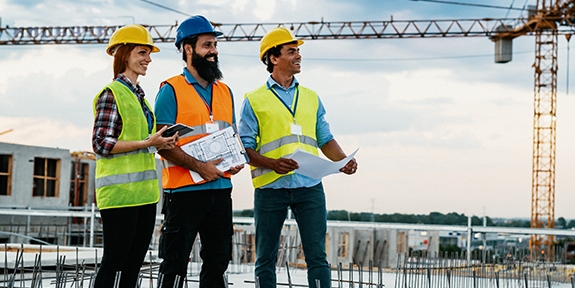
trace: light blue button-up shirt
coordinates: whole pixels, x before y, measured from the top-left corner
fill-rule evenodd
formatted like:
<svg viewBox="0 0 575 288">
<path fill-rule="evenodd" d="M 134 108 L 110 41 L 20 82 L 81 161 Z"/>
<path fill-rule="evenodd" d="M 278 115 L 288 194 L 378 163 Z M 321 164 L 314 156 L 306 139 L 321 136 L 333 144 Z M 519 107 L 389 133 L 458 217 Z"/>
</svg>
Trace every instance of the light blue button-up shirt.
<svg viewBox="0 0 575 288">
<path fill-rule="evenodd" d="M 154 112 L 156 116 L 156 123 L 160 125 L 171 125 L 175 124 L 177 113 L 177 107 L 175 95 L 173 87 L 170 85 L 163 85 L 158 92 L 155 102 Z M 232 187 L 231 180 L 226 178 L 218 178 L 220 179 L 199 185 L 193 185 L 171 190 L 165 190 L 165 192 L 183 192 L 203 190 L 214 189 L 223 189 Z M 183 73 L 187 82 L 193 86 L 197 92 L 204 100 L 210 106 L 212 95 L 212 85 L 218 85 L 211 83 L 205 87 L 204 87 L 194 78 L 184 66 Z M 233 102 L 233 95 L 230 88 L 230 92 Z M 234 114 L 233 122 L 235 123 L 235 114 Z"/>
<path fill-rule="evenodd" d="M 250 148 L 256 151 L 256 139 L 259 129 L 259 125 L 254 112 L 248 99 L 245 97 L 241 110 L 241 116 L 239 122 L 239 131 L 240 137 L 245 148 Z M 275 189 L 284 188 L 292 188 L 311 187 L 320 183 L 321 179 L 315 179 L 299 174 L 296 173 L 284 176 L 271 183 L 259 188 L 271 188 Z M 318 99 L 319 103 L 317 114 L 316 129 L 316 136 L 318 147 L 321 147 L 334 138 L 330 130 L 329 124 L 325 119 L 326 111 L 320 99 Z M 280 85 L 270 76 L 266 84 L 275 90 L 284 103 L 293 104 L 294 94 L 299 83 L 295 77 L 291 85 L 287 89 Z M 270 91 L 270 101 L 277 101 L 277 99 Z"/>
</svg>

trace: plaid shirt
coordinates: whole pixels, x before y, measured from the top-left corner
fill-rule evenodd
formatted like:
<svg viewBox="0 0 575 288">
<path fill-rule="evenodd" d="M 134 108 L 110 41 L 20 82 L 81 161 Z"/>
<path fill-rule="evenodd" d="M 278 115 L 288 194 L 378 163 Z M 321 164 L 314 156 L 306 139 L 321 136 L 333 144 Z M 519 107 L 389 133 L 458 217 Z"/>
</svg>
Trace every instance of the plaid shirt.
<svg viewBox="0 0 575 288">
<path fill-rule="evenodd" d="M 111 90 L 107 88 L 100 94 L 96 104 L 96 112 L 92 136 L 92 148 L 95 153 L 103 156 L 107 156 L 111 154 L 111 151 L 117 142 L 122 130 L 123 125 L 114 96 Z M 115 81 L 119 81 L 130 89 L 138 99 L 146 116 L 149 115 L 153 118 L 153 114 L 144 103 L 145 94 L 143 90 L 138 84 L 134 85 L 129 79 L 122 74 L 119 74 Z"/>
</svg>

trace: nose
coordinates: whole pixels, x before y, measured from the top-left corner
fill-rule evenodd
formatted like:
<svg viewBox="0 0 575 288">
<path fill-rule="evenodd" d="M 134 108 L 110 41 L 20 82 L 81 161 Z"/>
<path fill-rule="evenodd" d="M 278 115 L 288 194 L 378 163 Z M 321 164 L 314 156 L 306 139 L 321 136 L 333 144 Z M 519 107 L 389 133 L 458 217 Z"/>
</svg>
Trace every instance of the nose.
<svg viewBox="0 0 575 288">
<path fill-rule="evenodd" d="M 210 47 L 210 53 L 217 55 L 218 55 L 218 51 L 217 46 L 213 45 Z"/>
</svg>

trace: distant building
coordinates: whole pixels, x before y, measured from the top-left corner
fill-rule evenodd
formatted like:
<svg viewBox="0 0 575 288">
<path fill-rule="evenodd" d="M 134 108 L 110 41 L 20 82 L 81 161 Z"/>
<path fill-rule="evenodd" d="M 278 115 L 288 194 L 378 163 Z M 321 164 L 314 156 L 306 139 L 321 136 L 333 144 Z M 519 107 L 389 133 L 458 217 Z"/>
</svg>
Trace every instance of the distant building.
<svg viewBox="0 0 575 288">
<path fill-rule="evenodd" d="M 71 152 L 65 149 L 33 146 L 5 143 L 0 142 L 0 208 L 19 209 L 31 208 L 40 209 L 66 210 L 73 206 L 90 206 L 95 202 L 94 191 L 95 155 L 90 152 Z M 82 223 L 83 219 L 56 217 L 48 217 L 12 216 L 0 215 L 0 243 L 11 242 L 22 242 L 21 235 L 50 243 L 67 244 L 80 244 L 85 240 L 83 227 L 76 227 Z M 35 239 L 29 243 L 35 243 Z"/>
<path fill-rule="evenodd" d="M 89 152 L 71 152 L 65 149 L 20 145 L 0 142 L 0 202 L 2 206 L 32 206 L 53 207 L 74 206 L 84 206 L 94 204 L 94 180 L 95 158 L 94 154 Z"/>
</svg>

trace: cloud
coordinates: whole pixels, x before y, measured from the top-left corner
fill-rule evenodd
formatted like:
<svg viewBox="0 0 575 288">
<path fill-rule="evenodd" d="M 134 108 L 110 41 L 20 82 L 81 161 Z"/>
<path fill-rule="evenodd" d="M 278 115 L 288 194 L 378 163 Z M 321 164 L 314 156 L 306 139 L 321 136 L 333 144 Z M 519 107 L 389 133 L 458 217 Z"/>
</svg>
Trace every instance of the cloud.
<svg viewBox="0 0 575 288">
<path fill-rule="evenodd" d="M 13 128 L 13 131 L 0 136 L 0 141 L 3 142 L 37 146 L 55 147 L 59 148 L 68 149 L 72 151 L 87 151 L 86 147 L 91 147 L 91 130 L 81 126 L 72 123 L 68 121 L 57 120 L 50 117 L 8 117 L 0 116 L 0 131 L 5 131 Z"/>
</svg>

